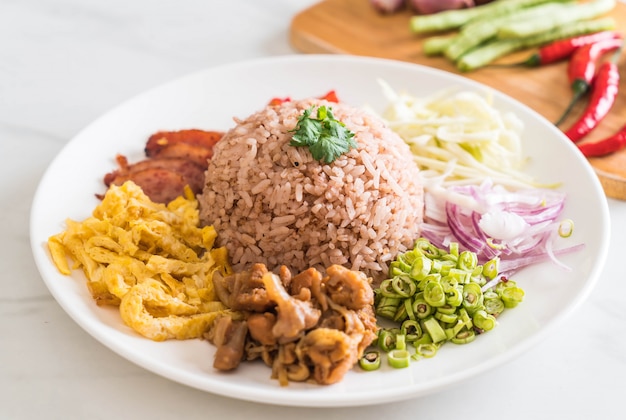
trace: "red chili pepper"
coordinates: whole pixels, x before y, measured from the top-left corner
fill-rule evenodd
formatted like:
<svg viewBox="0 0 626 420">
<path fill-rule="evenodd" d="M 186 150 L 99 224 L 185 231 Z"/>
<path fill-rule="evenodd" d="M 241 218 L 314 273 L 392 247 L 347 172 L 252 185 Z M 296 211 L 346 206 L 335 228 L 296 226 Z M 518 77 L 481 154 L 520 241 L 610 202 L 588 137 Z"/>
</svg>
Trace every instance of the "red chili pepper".
<svg viewBox="0 0 626 420">
<path fill-rule="evenodd" d="M 277 106 L 283 104 L 283 103 L 291 101 L 291 98 L 287 97 L 284 98 L 274 97 L 268 103 L 269 106 Z"/>
<path fill-rule="evenodd" d="M 611 136 L 598 141 L 579 144 L 578 146 L 582 153 L 587 157 L 597 157 L 611 154 L 626 147 L 626 125 L 624 125 L 618 132 Z"/>
<path fill-rule="evenodd" d="M 607 52 L 612 51 L 621 47 L 623 40 L 618 38 L 614 39 L 608 39 L 581 47 L 575 51 L 569 63 L 568 70 L 568 78 L 574 95 L 567 108 L 555 124 L 559 125 L 566 117 L 583 95 L 588 92 L 594 79 L 596 72 L 597 63 L 600 57 Z"/>
<path fill-rule="evenodd" d="M 621 48 L 614 55 L 612 60 L 604 62 L 600 67 L 594 81 L 589 103 L 584 113 L 565 133 L 573 142 L 577 142 L 594 129 L 606 115 L 612 107 L 618 92 L 620 77 L 617 61 L 621 52 Z"/>
<path fill-rule="evenodd" d="M 321 97 L 319 98 L 326 100 L 330 102 L 339 103 L 339 100 L 337 95 L 335 91 L 333 90 L 331 90 Z"/>
<path fill-rule="evenodd" d="M 335 90 L 330 90 L 324 95 L 319 97 L 319 99 L 326 100 L 330 102 L 339 103 L 339 100 Z M 290 97 L 281 98 L 279 97 L 273 97 L 268 103 L 269 106 L 277 106 L 287 102 L 291 101 Z"/>
<path fill-rule="evenodd" d="M 569 58 L 576 50 L 584 46 L 610 39 L 622 39 L 624 35 L 615 31 L 603 31 L 555 41 L 541 47 L 533 54 L 523 61 L 514 63 L 492 64 L 491 67 L 539 67 Z"/>
<path fill-rule="evenodd" d="M 536 67 L 556 62 L 570 57 L 578 48 L 605 40 L 612 39 L 622 39 L 624 35 L 615 31 L 602 31 L 594 33 L 556 41 L 550 44 L 541 47 L 538 51 L 523 62 L 519 64 L 529 67 Z"/>
</svg>

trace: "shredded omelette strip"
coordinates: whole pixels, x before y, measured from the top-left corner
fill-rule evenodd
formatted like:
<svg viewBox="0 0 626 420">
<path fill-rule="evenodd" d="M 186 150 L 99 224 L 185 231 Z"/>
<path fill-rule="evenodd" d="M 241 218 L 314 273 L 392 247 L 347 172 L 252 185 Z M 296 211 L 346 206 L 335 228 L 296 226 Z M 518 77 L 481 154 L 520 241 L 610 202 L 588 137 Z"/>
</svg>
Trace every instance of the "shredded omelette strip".
<svg viewBox="0 0 626 420">
<path fill-rule="evenodd" d="M 197 338 L 201 336 L 219 315 L 231 312 L 218 300 L 213 287 L 212 276 L 216 270 L 225 275 L 231 273 L 226 248 L 213 248 L 217 233 L 212 226 L 200 227 L 198 203 L 190 189 L 167 205 L 153 202 L 131 180 L 120 186 L 111 186 L 91 216 L 81 222 L 67 219 L 66 230 L 49 238 L 48 245 L 53 262 L 62 274 L 69 275 L 76 269 L 82 269 L 87 279 L 87 287 L 98 305 L 118 306 L 122 320 L 139 334 L 156 341 Z"/>
</svg>

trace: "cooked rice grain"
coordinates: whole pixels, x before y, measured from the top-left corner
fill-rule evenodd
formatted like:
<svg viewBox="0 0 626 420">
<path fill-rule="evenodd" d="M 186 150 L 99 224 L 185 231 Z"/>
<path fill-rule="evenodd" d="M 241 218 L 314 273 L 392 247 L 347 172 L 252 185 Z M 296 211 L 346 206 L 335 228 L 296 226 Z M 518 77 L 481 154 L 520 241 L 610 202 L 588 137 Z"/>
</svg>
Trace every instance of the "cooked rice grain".
<svg viewBox="0 0 626 420">
<path fill-rule="evenodd" d="M 219 233 L 218 243 L 227 247 L 233 266 L 237 270 L 246 268 L 252 262 L 262 262 L 272 269 L 284 264 L 296 273 L 313 265 L 320 269 L 332 264 L 341 264 L 356 270 L 362 270 L 377 280 L 387 275 L 389 263 L 397 254 L 411 247 L 418 236 L 423 214 L 423 190 L 408 146 L 377 117 L 351 106 L 310 99 L 265 108 L 243 120 L 236 120 L 237 125 L 227 133 L 216 146 L 206 174 L 206 185 L 199 199 L 202 223 L 213 224 Z M 332 108 L 334 115 L 354 133 L 358 146 L 328 165 L 314 160 L 306 148 L 297 148 L 289 145 L 298 117 L 312 105 L 326 105 Z"/>
</svg>

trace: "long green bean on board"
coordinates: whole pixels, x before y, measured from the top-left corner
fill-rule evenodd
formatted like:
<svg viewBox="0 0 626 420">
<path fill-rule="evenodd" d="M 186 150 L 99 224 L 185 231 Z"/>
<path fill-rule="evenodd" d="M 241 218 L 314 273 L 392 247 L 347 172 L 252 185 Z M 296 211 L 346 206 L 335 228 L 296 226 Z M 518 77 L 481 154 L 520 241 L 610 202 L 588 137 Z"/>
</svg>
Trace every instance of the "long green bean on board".
<svg viewBox="0 0 626 420">
<path fill-rule="evenodd" d="M 451 10 L 429 15 L 416 15 L 411 18 L 410 23 L 410 29 L 417 34 L 422 34 L 432 32 L 438 32 L 457 29 L 466 24 L 473 19 L 484 18 L 493 18 L 525 8 L 551 2 L 561 2 L 570 0 L 494 0 L 496 1 L 477 7 L 463 9 Z"/>
<path fill-rule="evenodd" d="M 422 48 L 424 53 L 429 56 L 443 55 L 446 50 L 454 41 L 459 35 L 443 35 L 441 36 L 433 36 L 426 39 L 423 43 Z"/>
<path fill-rule="evenodd" d="M 476 19 L 463 26 L 459 32 L 457 37 L 447 46 L 444 53 L 446 57 L 453 61 L 455 61 L 473 48 L 495 37 L 497 37 L 502 28 L 515 22 L 530 22 L 535 22 L 540 20 L 547 15 L 556 15 L 565 13 L 570 6 L 571 8 L 571 3 L 546 3 L 533 7 L 525 8 L 515 12 L 504 14 L 495 18 L 486 18 Z"/>
<path fill-rule="evenodd" d="M 579 21 L 593 19 L 603 15 L 611 11 L 616 5 L 616 0 L 597 0 L 591 2 L 575 4 L 564 8 L 558 13 L 548 13 L 540 19 L 524 20 L 513 20 L 499 28 L 497 35 L 500 38 L 521 38 L 536 35 L 546 31 L 552 30 L 556 27 L 573 23 Z"/>
<path fill-rule="evenodd" d="M 423 51 L 427 56 L 443 55 L 454 63 L 463 72 L 472 71 L 489 64 L 499 58 L 519 50 L 537 47 L 559 39 L 615 28 L 615 20 L 605 16 L 617 5 L 616 0 L 590 0 L 581 2 L 577 0 L 496 0 L 485 5 L 467 9 L 452 10 L 429 15 L 416 15 L 411 18 L 411 30 L 418 34 L 440 32 L 445 33 L 427 38 L 423 44 Z"/>
<path fill-rule="evenodd" d="M 501 39 L 495 40 L 471 51 L 461 57 L 456 64 L 459 70 L 465 72 L 472 71 L 489 64 L 499 58 L 519 50 L 540 46 L 560 39 L 564 39 L 580 35 L 615 29 L 615 21 L 611 18 L 604 18 L 595 20 L 575 22 L 531 37 L 515 39 Z"/>
</svg>

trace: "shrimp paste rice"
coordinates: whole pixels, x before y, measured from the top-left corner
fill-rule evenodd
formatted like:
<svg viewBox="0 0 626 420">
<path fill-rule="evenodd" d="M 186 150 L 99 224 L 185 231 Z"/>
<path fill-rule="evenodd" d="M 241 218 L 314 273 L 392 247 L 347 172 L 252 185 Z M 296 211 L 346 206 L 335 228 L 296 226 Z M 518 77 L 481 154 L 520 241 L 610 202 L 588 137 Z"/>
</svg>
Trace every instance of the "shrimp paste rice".
<svg viewBox="0 0 626 420">
<path fill-rule="evenodd" d="M 243 120 L 235 119 L 236 124 L 216 145 L 206 173 L 206 185 L 199 199 L 202 223 L 214 225 L 218 232 L 218 245 L 227 247 L 234 270 L 246 269 L 254 262 L 265 263 L 270 271 L 284 264 L 294 271 L 301 271 L 311 266 L 321 269 L 335 263 L 364 272 L 377 281 L 387 275 L 388 265 L 398 253 L 412 247 L 418 236 L 423 215 L 423 190 L 408 146 L 376 116 L 356 108 L 315 99 L 307 99 L 267 107 Z M 288 145 L 299 117 L 311 105 L 331 107 L 335 117 L 354 133 L 358 146 L 329 164 L 314 160 L 307 148 Z"/>
</svg>

